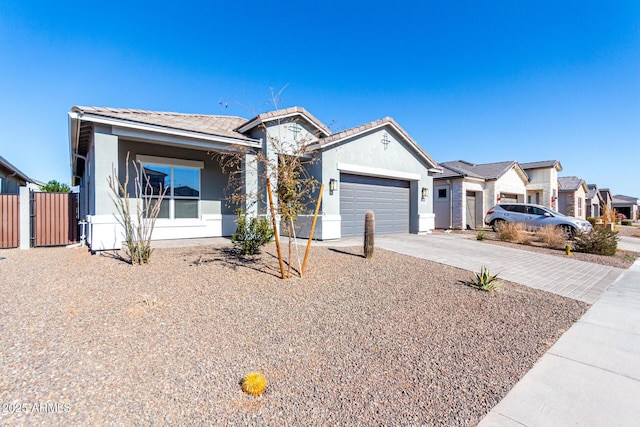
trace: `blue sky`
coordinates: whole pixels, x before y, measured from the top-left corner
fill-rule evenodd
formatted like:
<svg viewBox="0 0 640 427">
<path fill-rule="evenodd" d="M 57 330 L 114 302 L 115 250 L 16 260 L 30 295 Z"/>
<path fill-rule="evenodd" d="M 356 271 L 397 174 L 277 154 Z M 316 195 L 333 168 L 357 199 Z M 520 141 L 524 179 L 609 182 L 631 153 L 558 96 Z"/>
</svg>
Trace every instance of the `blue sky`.
<svg viewBox="0 0 640 427">
<path fill-rule="evenodd" d="M 70 182 L 67 113 L 73 105 L 103 106 L 182 112 L 237 115 L 248 118 L 269 108 L 270 86 L 277 90 L 286 85 L 281 107 L 302 105 L 336 132 L 386 116 L 392 116 L 438 162 L 461 159 L 479 163 L 508 160 L 529 161 L 559 159 L 565 169 L 560 175 L 576 175 L 620 194 L 640 196 L 640 3 L 636 1 L 492 1 L 486 2 L 414 1 L 232 2 L 90 2 L 78 3 L 0 0 L 0 154 L 32 178 Z"/>
</svg>

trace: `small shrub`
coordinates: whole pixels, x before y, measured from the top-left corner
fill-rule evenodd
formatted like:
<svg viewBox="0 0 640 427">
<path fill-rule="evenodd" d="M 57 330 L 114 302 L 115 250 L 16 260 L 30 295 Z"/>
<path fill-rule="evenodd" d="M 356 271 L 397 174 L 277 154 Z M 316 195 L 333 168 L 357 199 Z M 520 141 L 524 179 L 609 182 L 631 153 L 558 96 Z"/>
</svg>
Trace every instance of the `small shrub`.
<svg viewBox="0 0 640 427">
<path fill-rule="evenodd" d="M 485 238 L 485 232 L 481 230 L 476 233 L 476 239 L 479 241 L 483 241 Z"/>
<path fill-rule="evenodd" d="M 240 210 L 236 211 L 237 219 L 237 224 L 236 231 L 231 235 L 231 240 L 233 244 L 240 248 L 244 255 L 253 255 L 258 253 L 261 247 L 270 241 L 273 237 L 274 233 L 269 220 L 265 217 L 253 217 L 249 219 L 246 212 Z"/>
<path fill-rule="evenodd" d="M 573 247 L 573 251 L 611 256 L 615 255 L 617 247 L 617 231 L 614 231 L 598 227 L 593 229 L 590 233 L 577 232 L 574 239 Z"/>
<path fill-rule="evenodd" d="M 492 276 L 486 266 L 482 266 L 480 273 L 474 273 L 473 280 L 474 280 L 471 284 L 471 286 L 480 290 L 487 291 L 492 291 L 498 289 L 500 285 L 500 281 L 498 281 L 498 274 Z"/>
<path fill-rule="evenodd" d="M 565 233 L 561 228 L 554 226 L 545 226 L 537 232 L 536 235 L 537 240 L 542 243 L 546 246 L 550 248 L 556 249 L 560 249 L 564 247 L 566 241 L 566 237 Z"/>
<path fill-rule="evenodd" d="M 587 217 L 586 220 L 591 223 L 592 227 L 596 227 L 595 226 L 598 222 L 599 221 L 603 221 L 599 218 L 595 217 Z"/>
<path fill-rule="evenodd" d="M 242 381 L 242 390 L 246 393 L 252 396 L 258 396 L 263 395 L 266 389 L 267 381 L 265 377 L 261 374 L 257 372 L 252 372 L 245 377 Z"/>
<path fill-rule="evenodd" d="M 627 219 L 623 219 L 621 222 L 621 225 L 626 226 L 631 226 L 633 225 L 632 221 Z"/>
<path fill-rule="evenodd" d="M 531 244 L 531 236 L 527 231 L 522 224 L 516 223 L 502 222 L 498 227 L 497 235 L 499 240 L 509 242 L 513 242 L 523 244 Z"/>
</svg>

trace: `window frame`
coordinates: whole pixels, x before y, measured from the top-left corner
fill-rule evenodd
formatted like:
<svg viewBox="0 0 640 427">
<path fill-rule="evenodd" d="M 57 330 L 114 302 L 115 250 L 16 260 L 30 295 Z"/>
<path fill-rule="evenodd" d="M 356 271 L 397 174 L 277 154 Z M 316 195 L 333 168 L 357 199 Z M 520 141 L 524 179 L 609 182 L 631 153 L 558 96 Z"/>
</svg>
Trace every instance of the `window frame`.
<svg viewBox="0 0 640 427">
<path fill-rule="evenodd" d="M 141 155 L 137 155 L 136 160 L 140 165 L 141 182 L 144 168 L 150 166 L 159 166 L 169 168 L 169 189 L 163 198 L 163 203 L 165 200 L 169 203 L 168 210 L 168 217 L 158 217 L 158 220 L 165 220 L 172 221 L 200 219 L 201 215 L 202 176 L 202 169 L 204 169 L 204 162 L 200 161 L 181 159 Z M 175 196 L 175 168 L 193 170 L 197 171 L 198 177 L 198 196 Z M 188 218 L 176 217 L 176 213 L 175 204 L 176 200 L 197 200 L 197 209 L 196 216 Z M 152 195 L 151 199 L 157 199 L 160 195 Z"/>
</svg>

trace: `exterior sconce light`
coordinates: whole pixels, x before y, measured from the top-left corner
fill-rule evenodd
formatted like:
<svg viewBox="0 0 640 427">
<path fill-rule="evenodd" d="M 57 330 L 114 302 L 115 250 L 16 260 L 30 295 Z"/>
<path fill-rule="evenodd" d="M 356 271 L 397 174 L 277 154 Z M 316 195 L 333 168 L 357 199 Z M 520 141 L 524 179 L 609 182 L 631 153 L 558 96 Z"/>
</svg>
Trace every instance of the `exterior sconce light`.
<svg viewBox="0 0 640 427">
<path fill-rule="evenodd" d="M 422 201 L 425 201 L 428 195 L 428 189 L 426 187 L 422 187 L 421 192 L 421 197 Z"/>
<path fill-rule="evenodd" d="M 329 186 L 330 194 L 332 195 L 336 190 L 337 192 L 337 180 L 333 179 L 330 179 Z"/>
</svg>

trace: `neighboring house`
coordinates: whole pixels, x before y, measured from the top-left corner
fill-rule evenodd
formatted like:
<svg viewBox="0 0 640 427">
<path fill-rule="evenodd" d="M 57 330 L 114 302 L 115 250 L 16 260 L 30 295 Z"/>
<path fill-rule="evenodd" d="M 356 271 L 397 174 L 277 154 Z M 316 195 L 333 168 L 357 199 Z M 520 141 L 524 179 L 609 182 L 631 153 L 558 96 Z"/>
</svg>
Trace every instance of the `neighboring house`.
<svg viewBox="0 0 640 427">
<path fill-rule="evenodd" d="M 234 207 L 228 205 L 224 192 L 229 177 L 211 152 L 246 150 L 246 161 L 250 163 L 259 151 L 268 157 L 276 156 L 268 142 L 274 135 L 288 143 L 296 144 L 302 141 L 311 145 L 320 162 L 309 167 L 309 172 L 325 186 L 315 237 L 326 240 L 363 234 L 364 214 L 369 209 L 376 213 L 376 233 L 421 233 L 434 229 L 434 216 L 431 198 L 433 187 L 432 173 L 440 171 L 437 164 L 392 118 L 386 118 L 334 134 L 320 121 L 302 108 L 296 107 L 261 114 L 249 120 L 238 117 L 90 107 L 73 107 L 69 113 L 70 141 L 73 183 L 80 186 L 80 218 L 87 221 L 87 242 L 93 250 L 121 248 L 122 232 L 117 220 L 107 181 L 113 170 L 123 181 L 127 154 L 169 190 L 153 233 L 153 239 L 165 239 L 228 236 L 235 230 Z M 256 171 L 246 167 L 243 184 L 250 190 L 258 191 L 261 183 Z M 256 209 L 266 211 L 263 205 Z"/>
<path fill-rule="evenodd" d="M 527 203 L 532 203 L 545 206 L 553 209 L 557 209 L 558 187 L 558 172 L 562 171 L 561 163 L 557 160 L 544 161 L 524 163 L 519 164 L 527 174 L 529 181 L 527 185 Z"/>
<path fill-rule="evenodd" d="M 627 218 L 635 221 L 640 220 L 640 198 L 631 196 L 619 195 L 614 195 L 612 198 L 612 204 L 613 208 L 620 214 L 624 214 Z"/>
<path fill-rule="evenodd" d="M 19 188 L 22 186 L 27 186 L 34 181 L 10 163 L 0 155 L 0 194 L 19 194 Z"/>
<path fill-rule="evenodd" d="M 582 219 L 586 219 L 586 212 L 585 203 L 587 188 L 585 181 L 575 176 L 571 176 L 567 177 L 559 177 L 558 180 L 559 189 L 558 204 L 558 211 L 566 215 Z"/>
<path fill-rule="evenodd" d="M 599 217 L 602 215 L 601 206 L 603 205 L 604 201 L 600 192 L 596 184 L 587 184 L 587 192 L 585 197 L 586 201 L 586 217 Z"/>
<path fill-rule="evenodd" d="M 461 160 L 439 163 L 443 170 L 441 174 L 434 175 L 434 191 L 433 196 L 436 228 L 472 229 L 484 227 L 484 215 L 486 211 L 496 204 L 502 202 L 524 202 L 527 192 L 528 176 L 516 161 L 510 161 L 482 164 L 475 164 Z"/>
</svg>

